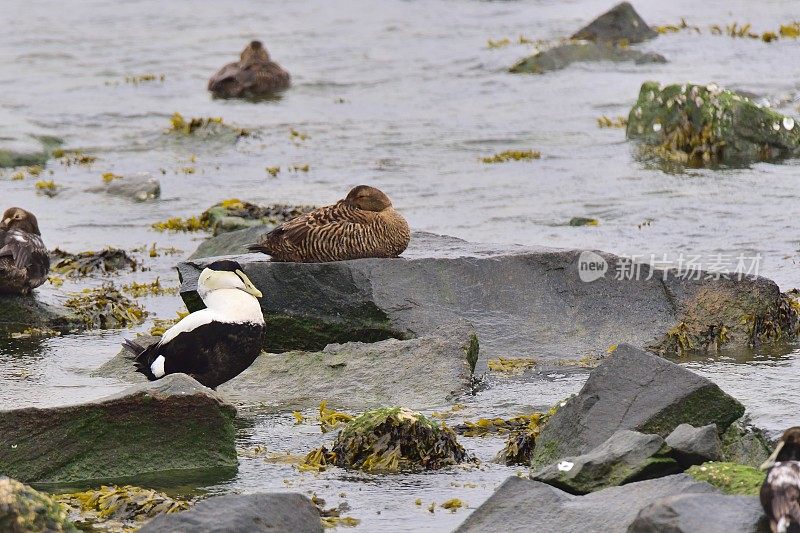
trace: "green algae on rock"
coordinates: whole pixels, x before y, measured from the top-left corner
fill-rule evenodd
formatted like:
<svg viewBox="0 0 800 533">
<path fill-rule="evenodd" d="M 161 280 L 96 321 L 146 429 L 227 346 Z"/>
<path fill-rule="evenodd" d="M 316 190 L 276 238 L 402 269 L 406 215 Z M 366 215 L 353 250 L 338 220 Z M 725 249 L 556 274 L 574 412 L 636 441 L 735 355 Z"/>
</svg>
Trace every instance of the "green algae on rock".
<svg viewBox="0 0 800 533">
<path fill-rule="evenodd" d="M 220 202 L 209 208 L 201 215 L 200 220 L 210 228 L 214 235 L 246 228 L 263 225 L 270 225 L 275 226 L 314 209 L 314 206 L 293 206 L 278 204 L 266 206 L 261 206 L 237 199 L 228 199 Z"/>
<path fill-rule="evenodd" d="M 330 463 L 340 467 L 358 469 L 371 472 L 393 473 L 412 470 L 431 470 L 461 463 L 468 460 L 468 456 L 451 429 L 432 420 L 419 413 L 400 407 L 388 407 L 371 410 L 357 417 L 346 425 L 338 435 L 330 452 L 324 449 L 309 453 L 309 458 L 313 458 L 313 454 L 324 454 Z"/>
<path fill-rule="evenodd" d="M 69 521 L 67 510 L 54 499 L 49 496 L 13 479 L 5 477 L 0 477 L 0 531 L 7 533 L 21 533 L 44 532 L 49 533 L 76 532 L 79 530 Z"/>
<path fill-rule="evenodd" d="M 113 329 L 134 326 L 142 323 L 147 315 L 147 311 L 136 302 L 126 297 L 111 283 L 106 283 L 100 287 L 92 289 L 85 289 L 80 293 L 76 293 L 63 304 L 75 313 L 88 329 Z"/>
<path fill-rule="evenodd" d="M 643 154 L 671 162 L 700 166 L 719 164 L 739 164 L 800 155 L 800 126 L 796 126 L 794 119 L 758 104 L 746 97 L 715 85 L 675 84 L 662 87 L 658 82 L 647 81 L 642 85 L 638 99 L 628 116 L 627 138 L 641 141 Z"/>
<path fill-rule="evenodd" d="M 598 226 L 599 222 L 596 218 L 582 217 L 573 217 L 568 223 L 568 225 L 573 227 L 588 226 Z"/>
<path fill-rule="evenodd" d="M 89 251 L 73 254 L 57 248 L 50 252 L 50 257 L 52 264 L 50 271 L 70 277 L 83 277 L 95 274 L 106 274 L 122 270 L 136 271 L 138 264 L 125 250 L 110 247 L 100 251 Z"/>
<path fill-rule="evenodd" d="M 689 468 L 685 473 L 700 481 L 705 481 L 718 488 L 725 494 L 757 496 L 766 474 L 757 468 L 750 466 L 726 462 L 708 462 L 701 465 L 696 465 Z"/>
</svg>

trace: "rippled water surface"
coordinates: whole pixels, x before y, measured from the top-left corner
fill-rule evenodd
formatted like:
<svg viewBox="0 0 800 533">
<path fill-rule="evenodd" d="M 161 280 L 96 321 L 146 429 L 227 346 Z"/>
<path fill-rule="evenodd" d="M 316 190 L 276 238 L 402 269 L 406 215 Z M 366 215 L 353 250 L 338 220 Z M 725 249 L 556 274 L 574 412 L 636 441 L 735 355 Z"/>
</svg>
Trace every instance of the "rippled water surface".
<svg viewBox="0 0 800 533">
<path fill-rule="evenodd" d="M 473 1 L 223 2 L 219 3 L 4 1 L 2 12 L 8 29 L 0 34 L 0 110 L 99 158 L 90 168 L 50 162 L 44 174 L 65 188 L 56 198 L 36 195 L 33 178 L 12 182 L 10 170 L 0 174 L 0 207 L 17 204 L 37 213 L 47 245 L 76 252 L 111 245 L 130 250 L 155 243 L 184 251 L 154 258 L 138 253 L 146 270 L 123 276 L 117 282 L 160 280 L 177 286 L 174 263 L 192 252 L 204 235 L 154 233 L 149 224 L 169 217 L 196 215 L 220 199 L 236 197 L 260 203 L 324 204 L 341 198 L 352 185 L 370 182 L 387 192 L 415 229 L 455 235 L 469 240 L 598 249 L 623 254 L 761 255 L 760 273 L 777 281 L 784 290 L 800 285 L 797 227 L 800 165 L 797 160 L 732 169 L 669 171 L 638 161 L 622 130 L 597 128 L 597 117 L 627 115 L 643 80 L 709 83 L 756 93 L 795 117 L 800 76 L 800 41 L 784 40 L 772 43 L 710 35 L 709 24 L 751 23 L 756 31 L 774 30 L 797 16 L 796 1 L 671 2 L 639 1 L 634 5 L 650 24 L 676 23 L 683 17 L 703 31 L 666 35 L 639 47 L 666 55 L 666 65 L 580 64 L 542 76 L 509 75 L 506 67 L 531 51 L 531 44 L 488 49 L 486 39 L 554 39 L 567 35 L 611 5 L 600 1 L 477 2 Z M 441 501 L 458 495 L 475 509 L 513 469 L 490 464 L 432 475 L 362 478 L 336 471 L 313 475 L 255 457 L 243 457 L 239 474 L 231 480 L 205 489 L 216 492 L 295 489 L 315 492 L 333 505 L 346 498 L 363 529 L 443 530 L 459 524 L 470 510 L 430 513 L 413 500 Z M 88 375 L 116 352 L 120 338 L 132 332 L 112 331 L 40 340 L 0 340 L 0 401 L 4 407 L 76 403 L 122 389 L 125 384 Z M 685 362 L 743 401 L 759 424 L 774 432 L 796 420 L 797 353 L 790 347 L 777 353 L 715 357 Z M 256 103 L 213 100 L 205 90 L 206 78 L 255 37 L 263 40 L 275 59 L 293 73 L 294 87 L 278 99 Z M 468 401 L 467 416 L 519 414 L 532 406 L 543 407 L 579 389 L 584 374 L 538 376 L 504 382 Z M 323 441 L 315 426 L 294 426 L 291 416 L 250 415 L 240 431 L 240 445 L 303 453 Z M 216 116 L 257 133 L 236 143 L 177 141 L 163 133 L 176 110 L 186 116 Z M 161 180 L 163 195 L 159 202 L 138 204 L 85 192 L 100 183 L 102 173 L 150 172 Z M 542 160 L 485 166 L 478 158 L 506 149 L 541 150 Z M 144 299 L 152 317 L 170 317 L 182 305 L 177 295 Z M 67 293 L 104 280 L 98 279 L 40 289 L 41 299 L 62 301 Z M 500 439 L 462 439 L 484 460 L 500 447 Z M 598 227 L 568 227 L 574 215 L 599 218 Z M 131 85 L 123 78 L 150 72 L 165 80 Z M 292 128 L 309 136 L 305 141 L 290 137 Z M 309 172 L 289 172 L 288 167 L 306 164 Z M 274 165 L 283 170 L 274 178 L 264 170 Z"/>
</svg>

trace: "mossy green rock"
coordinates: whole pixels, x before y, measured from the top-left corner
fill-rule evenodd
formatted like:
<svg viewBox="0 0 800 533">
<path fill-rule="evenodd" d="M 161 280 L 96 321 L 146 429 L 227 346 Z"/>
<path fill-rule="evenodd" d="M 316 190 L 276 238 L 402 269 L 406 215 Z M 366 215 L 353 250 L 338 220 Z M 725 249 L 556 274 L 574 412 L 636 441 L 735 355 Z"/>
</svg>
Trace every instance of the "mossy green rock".
<svg viewBox="0 0 800 533">
<path fill-rule="evenodd" d="M 144 477 L 176 483 L 186 478 L 208 475 L 230 475 L 238 465 L 234 442 L 234 425 L 235 409 L 222 401 L 216 394 L 185 374 L 171 374 L 160 380 L 131 387 L 116 395 L 85 404 L 51 408 L 26 408 L 0 412 L 0 471 L 24 482 L 42 486 L 62 485 L 79 486 L 99 481 L 130 481 Z"/>
<path fill-rule="evenodd" d="M 743 495 L 758 495 L 766 473 L 754 467 L 735 463 L 723 462 L 708 462 L 703 464 L 690 467 L 686 473 L 699 481 L 705 481 L 718 488 L 726 494 Z"/>
<path fill-rule="evenodd" d="M 648 81 L 642 85 L 637 101 L 628 115 L 627 138 L 641 141 L 654 149 L 644 151 L 666 159 L 698 166 L 717 163 L 735 164 L 800 155 L 800 124 L 796 124 L 794 119 L 757 104 L 745 96 L 720 88 L 715 85 L 677 84 L 662 86 L 658 82 Z"/>
<path fill-rule="evenodd" d="M 207 223 L 214 235 L 257 226 L 270 226 L 270 230 L 282 223 L 314 209 L 310 206 L 292 206 L 279 204 L 266 206 L 260 206 L 249 202 L 231 199 L 216 204 L 205 211 L 200 219 Z"/>
<path fill-rule="evenodd" d="M 77 528 L 69 521 L 67 510 L 49 496 L 39 492 L 13 479 L 5 477 L 0 477 L 0 530 L 4 533 L 45 533 L 78 532 Z"/>
</svg>

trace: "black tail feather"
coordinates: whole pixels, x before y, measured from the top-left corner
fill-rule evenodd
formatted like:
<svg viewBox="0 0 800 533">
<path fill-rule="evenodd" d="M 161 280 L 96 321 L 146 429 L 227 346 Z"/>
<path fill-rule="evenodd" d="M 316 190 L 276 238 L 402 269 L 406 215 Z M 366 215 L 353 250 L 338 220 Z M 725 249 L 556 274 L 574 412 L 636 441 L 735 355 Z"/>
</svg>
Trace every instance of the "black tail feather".
<svg viewBox="0 0 800 533">
<path fill-rule="evenodd" d="M 128 359 L 132 359 L 135 371 L 143 374 L 151 381 L 155 381 L 157 378 L 152 372 L 150 367 L 152 363 L 151 357 L 149 357 L 150 350 L 131 340 L 125 339 L 122 345 L 124 349 L 133 354 L 133 357 L 128 357 Z"/>
</svg>

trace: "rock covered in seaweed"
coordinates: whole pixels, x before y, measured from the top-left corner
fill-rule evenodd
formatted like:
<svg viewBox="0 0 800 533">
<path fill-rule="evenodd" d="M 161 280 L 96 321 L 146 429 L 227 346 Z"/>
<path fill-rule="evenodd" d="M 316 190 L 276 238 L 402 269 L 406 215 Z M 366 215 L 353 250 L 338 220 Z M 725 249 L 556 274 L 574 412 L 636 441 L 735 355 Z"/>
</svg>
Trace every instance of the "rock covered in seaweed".
<svg viewBox="0 0 800 533">
<path fill-rule="evenodd" d="M 388 407 L 368 411 L 352 420 L 341 430 L 334 443 L 328 459 L 331 463 L 340 467 L 358 469 L 370 472 L 395 472 L 413 470 L 432 470 L 461 463 L 468 459 L 467 453 L 457 440 L 455 434 L 451 429 L 432 420 L 419 413 L 400 407 Z"/>
<path fill-rule="evenodd" d="M 237 199 L 229 199 L 218 203 L 206 210 L 201 216 L 201 220 L 206 223 L 214 235 L 256 226 L 265 225 L 276 226 L 314 209 L 312 206 L 294 206 L 279 204 L 261 206 Z"/>
<path fill-rule="evenodd" d="M 622 62 L 629 61 L 637 64 L 656 63 L 666 63 L 666 57 L 653 52 L 645 52 L 608 43 L 600 43 L 579 41 L 558 44 L 540 51 L 519 61 L 510 68 L 509 73 L 521 73 L 540 74 L 551 71 L 563 69 L 575 62 L 590 62 L 603 61 Z"/>
<path fill-rule="evenodd" d="M 111 329 L 135 326 L 142 323 L 147 315 L 147 311 L 135 301 L 122 294 L 112 283 L 108 283 L 93 289 L 85 289 L 81 292 L 73 294 L 63 305 L 72 310 L 84 324 L 87 329 Z"/>
<path fill-rule="evenodd" d="M 0 476 L 0 531 L 7 533 L 43 533 L 78 532 L 77 528 L 69 521 L 67 510 L 51 497 L 23 484 L 16 480 Z"/>
<path fill-rule="evenodd" d="M 659 34 L 649 26 L 636 11 L 630 3 L 626 1 L 616 5 L 573 34 L 572 39 L 584 40 L 600 42 L 613 42 L 638 43 L 655 37 Z"/>
<path fill-rule="evenodd" d="M 151 201 L 159 198 L 161 194 L 161 189 L 160 182 L 148 173 L 144 172 L 136 174 L 122 177 L 122 179 L 114 179 L 101 186 L 89 188 L 86 192 L 101 193 L 124 198 L 139 202 Z"/>
<path fill-rule="evenodd" d="M 98 274 L 106 274 L 122 270 L 136 271 L 138 264 L 125 250 L 110 247 L 100 251 L 88 251 L 75 254 L 67 252 L 57 248 L 50 252 L 51 266 L 51 271 L 60 274 L 72 277 L 83 277 Z"/>
<path fill-rule="evenodd" d="M 678 84 L 662 86 L 658 82 L 648 81 L 642 85 L 637 101 L 628 115 L 627 138 L 642 141 L 644 155 L 653 155 L 664 160 L 700 166 L 722 163 L 729 164 L 746 163 L 800 155 L 800 124 L 796 125 L 794 119 L 759 104 L 744 96 L 714 85 Z"/>
</svg>

